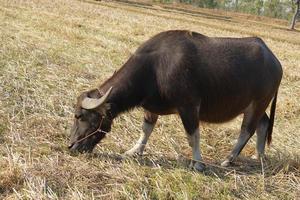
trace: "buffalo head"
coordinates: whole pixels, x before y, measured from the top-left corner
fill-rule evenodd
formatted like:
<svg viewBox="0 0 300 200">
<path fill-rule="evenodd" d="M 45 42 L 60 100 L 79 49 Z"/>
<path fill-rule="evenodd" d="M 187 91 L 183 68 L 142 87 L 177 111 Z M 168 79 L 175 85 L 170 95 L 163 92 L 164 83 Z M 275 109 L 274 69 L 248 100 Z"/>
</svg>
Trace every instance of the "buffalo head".
<svg viewBox="0 0 300 200">
<path fill-rule="evenodd" d="M 110 131 L 112 122 L 111 116 L 109 114 L 110 104 L 106 101 L 112 89 L 112 86 L 102 97 L 98 98 L 90 98 L 90 92 L 84 92 L 78 97 L 76 106 L 75 110 L 74 123 L 71 132 L 70 142 L 69 149 L 72 151 L 87 152 L 91 152 L 98 142 L 99 142 L 105 137 L 106 133 Z"/>
</svg>

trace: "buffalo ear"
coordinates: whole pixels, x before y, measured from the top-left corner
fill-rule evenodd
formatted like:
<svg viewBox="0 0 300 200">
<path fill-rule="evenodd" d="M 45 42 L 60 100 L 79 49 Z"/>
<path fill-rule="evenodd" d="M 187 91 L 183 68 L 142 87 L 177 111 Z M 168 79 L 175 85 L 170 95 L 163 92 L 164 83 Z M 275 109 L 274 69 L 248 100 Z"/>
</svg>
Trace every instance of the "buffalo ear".
<svg viewBox="0 0 300 200">
<path fill-rule="evenodd" d="M 109 103 L 104 103 L 104 104 L 96 108 L 95 110 L 103 116 L 106 116 L 107 111 L 110 110 L 111 106 L 111 104 Z"/>
<path fill-rule="evenodd" d="M 109 105 L 110 104 L 106 103 L 108 97 L 112 90 L 112 87 L 109 88 L 109 89 L 102 97 L 98 98 L 94 98 L 86 97 L 82 100 L 81 105 L 82 108 L 89 110 L 97 109 L 98 110 L 102 110 L 108 107 Z M 100 108 L 103 107 L 103 109 Z"/>
</svg>

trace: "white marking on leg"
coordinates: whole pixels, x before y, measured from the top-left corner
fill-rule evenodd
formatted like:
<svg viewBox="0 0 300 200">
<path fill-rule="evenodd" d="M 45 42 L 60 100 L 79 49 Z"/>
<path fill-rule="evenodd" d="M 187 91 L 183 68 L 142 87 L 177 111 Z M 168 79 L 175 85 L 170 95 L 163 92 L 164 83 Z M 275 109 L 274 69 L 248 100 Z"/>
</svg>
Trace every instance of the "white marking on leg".
<svg viewBox="0 0 300 200">
<path fill-rule="evenodd" d="M 201 154 L 199 146 L 200 135 L 199 134 L 199 129 L 196 129 L 192 136 L 189 136 L 190 144 L 192 148 L 193 160 L 198 161 L 202 160 Z"/>
<path fill-rule="evenodd" d="M 259 124 L 258 128 L 257 129 L 257 140 L 256 145 L 257 155 L 257 159 L 261 158 L 259 157 L 264 157 L 265 146 L 267 137 L 268 121 L 266 122 L 261 121 Z"/>
<path fill-rule="evenodd" d="M 200 146 L 199 141 L 200 143 L 200 138 L 199 129 L 197 128 L 192 135 L 190 135 L 188 134 L 189 145 L 192 147 L 192 159 L 193 159 L 191 163 L 190 167 L 199 171 L 203 171 L 204 169 L 204 163 L 203 165 L 202 160 Z"/>
<path fill-rule="evenodd" d="M 142 155 L 146 144 L 153 130 L 154 126 L 154 124 L 149 124 L 151 123 L 144 122 L 143 125 L 143 131 L 140 136 L 140 137 L 136 143 L 134 147 L 129 150 L 125 152 L 125 154 L 130 155 L 139 154 L 137 155 Z"/>
</svg>

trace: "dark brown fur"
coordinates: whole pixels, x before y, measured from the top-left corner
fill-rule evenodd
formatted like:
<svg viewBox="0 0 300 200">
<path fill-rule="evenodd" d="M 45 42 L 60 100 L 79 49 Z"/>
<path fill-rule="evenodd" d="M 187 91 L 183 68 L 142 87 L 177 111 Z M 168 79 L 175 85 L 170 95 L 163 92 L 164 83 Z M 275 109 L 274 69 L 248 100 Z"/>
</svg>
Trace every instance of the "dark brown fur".
<svg viewBox="0 0 300 200">
<path fill-rule="evenodd" d="M 100 119 L 104 118 L 111 123 L 114 118 L 121 113 L 135 107 L 142 107 L 154 116 L 154 120 L 147 114 L 144 120 L 156 121 L 158 115 L 179 113 L 188 134 L 192 134 L 194 130 L 198 127 L 199 121 L 218 123 L 225 122 L 232 119 L 243 112 L 245 116 L 242 126 L 242 133 L 244 129 L 250 137 L 256 129 L 266 109 L 273 97 L 275 98 L 268 130 L 268 138 L 271 138 L 275 109 L 277 91 L 282 77 L 282 69 L 280 63 L 261 39 L 255 37 L 243 38 L 211 38 L 194 32 L 177 30 L 160 33 L 144 43 L 137 50 L 121 68 L 110 78 L 100 86 L 101 93 L 105 93 L 109 88 L 114 87 L 106 102 L 111 106 L 107 111 L 106 116 L 96 111 L 85 110 L 80 107 L 80 101 L 78 101 L 77 109 L 79 113 L 84 111 L 88 117 L 90 113 L 95 112 L 97 116 L 89 121 L 99 126 Z M 98 90 L 92 90 L 82 94 L 79 99 L 86 97 L 98 98 L 101 96 Z M 71 143 L 84 136 L 90 131 L 75 134 Z M 109 123 L 102 129 L 106 131 L 110 130 Z"/>
</svg>

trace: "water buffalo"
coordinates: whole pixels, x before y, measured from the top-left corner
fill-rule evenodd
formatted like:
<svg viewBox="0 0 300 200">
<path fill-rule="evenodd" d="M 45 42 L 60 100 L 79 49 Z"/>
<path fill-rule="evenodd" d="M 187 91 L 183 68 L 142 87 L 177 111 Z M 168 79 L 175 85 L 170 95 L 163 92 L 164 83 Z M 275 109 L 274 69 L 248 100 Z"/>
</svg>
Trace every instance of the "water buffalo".
<svg viewBox="0 0 300 200">
<path fill-rule="evenodd" d="M 229 121 L 240 114 L 244 115 L 239 137 L 237 143 L 222 165 L 227 166 L 236 158 L 252 135 L 257 131 L 257 152 L 259 156 L 263 156 L 266 142 L 270 143 L 274 121 L 277 93 L 282 76 L 281 64 L 271 51 L 261 39 L 256 37 L 238 38 L 232 38 L 210 37 L 194 32 L 182 30 L 172 30 L 157 34 L 140 46 L 122 67 L 99 87 L 82 93 L 77 100 L 74 125 L 71 131 L 70 149 L 82 152 L 90 152 L 99 141 L 110 131 L 113 119 L 120 114 L 135 107 L 143 107 L 145 111 L 143 127 L 143 132 L 134 147 L 125 153 L 130 154 L 142 154 L 145 146 L 159 115 L 179 114 L 186 132 L 189 144 L 192 149 L 192 157 L 191 168 L 202 171 L 205 167 L 202 161 L 199 145 L 199 121 L 217 123 Z M 272 100 L 270 118 L 266 113 L 266 109 Z"/>
</svg>

